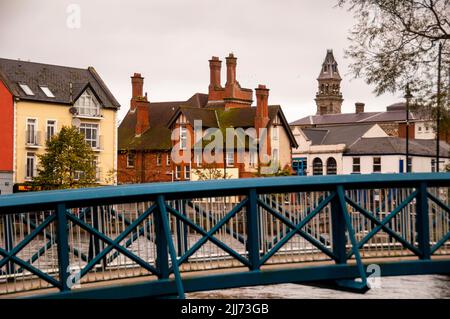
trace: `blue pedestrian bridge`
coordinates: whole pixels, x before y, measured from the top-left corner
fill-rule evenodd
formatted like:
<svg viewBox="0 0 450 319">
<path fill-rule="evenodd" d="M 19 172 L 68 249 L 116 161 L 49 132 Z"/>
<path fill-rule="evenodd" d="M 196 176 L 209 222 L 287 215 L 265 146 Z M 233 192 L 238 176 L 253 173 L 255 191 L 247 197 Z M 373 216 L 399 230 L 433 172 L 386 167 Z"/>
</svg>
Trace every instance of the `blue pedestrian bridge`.
<svg viewBox="0 0 450 319">
<path fill-rule="evenodd" d="M 321 285 L 363 293 L 369 289 L 375 277 L 450 273 L 450 173 L 419 173 L 415 174 L 386 174 L 263 178 L 127 185 L 6 195 L 0 197 L 0 298 L 98 298 L 185 297 L 185 293 L 248 286 L 290 283 Z"/>
</svg>

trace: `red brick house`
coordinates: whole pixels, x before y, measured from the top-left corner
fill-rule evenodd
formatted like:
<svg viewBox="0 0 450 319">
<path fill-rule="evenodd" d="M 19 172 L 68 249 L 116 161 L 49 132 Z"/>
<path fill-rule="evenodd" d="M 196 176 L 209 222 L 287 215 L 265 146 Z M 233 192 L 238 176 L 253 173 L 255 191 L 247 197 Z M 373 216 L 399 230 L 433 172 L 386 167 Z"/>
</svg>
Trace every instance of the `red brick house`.
<svg viewBox="0 0 450 319">
<path fill-rule="evenodd" d="M 208 94 L 197 93 L 185 101 L 163 102 L 149 102 L 147 95 L 143 93 L 143 78 L 136 72 L 132 78 L 132 96 L 129 111 L 119 127 L 118 183 L 135 183 L 202 179 L 203 172 L 212 169 L 229 178 L 237 178 L 257 176 L 261 174 L 261 167 L 276 164 L 277 170 L 291 171 L 291 148 L 297 145 L 280 105 L 268 105 L 269 90 L 263 85 L 259 85 L 255 90 L 257 102 L 253 107 L 253 90 L 241 87 L 236 78 L 236 58 L 231 54 L 226 58 L 227 80 L 224 87 L 221 82 L 221 62 L 218 57 L 214 57 L 209 61 L 210 71 L 210 81 Z M 258 133 L 241 137 L 233 136 L 234 145 L 226 145 L 225 141 L 227 129 L 237 129 L 247 132 L 251 128 Z M 255 153 L 251 145 L 265 146 L 271 158 L 269 162 L 261 163 L 261 154 Z M 212 135 L 223 133 L 224 142 L 209 152 L 208 142 L 214 141 Z M 201 121 L 201 125 L 195 129 L 195 121 Z M 259 133 L 261 128 L 266 130 L 267 134 Z"/>
</svg>

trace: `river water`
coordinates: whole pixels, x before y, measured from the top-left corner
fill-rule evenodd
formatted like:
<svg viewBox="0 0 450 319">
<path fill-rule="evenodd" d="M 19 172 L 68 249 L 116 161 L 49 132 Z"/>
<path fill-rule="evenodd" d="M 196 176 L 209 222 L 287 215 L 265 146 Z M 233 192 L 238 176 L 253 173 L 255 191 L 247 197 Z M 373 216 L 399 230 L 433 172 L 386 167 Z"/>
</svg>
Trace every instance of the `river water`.
<svg viewBox="0 0 450 319">
<path fill-rule="evenodd" d="M 345 292 L 335 290 L 296 284 L 285 284 L 265 286 L 260 286 L 212 291 L 193 293 L 188 294 L 187 297 L 196 299 L 201 298 L 232 299 L 236 298 L 249 299 L 278 299 L 282 298 L 291 299 L 360 299 L 421 299 L 450 298 L 450 276 L 432 275 L 381 277 L 377 288 L 373 288 L 364 294 Z"/>
</svg>

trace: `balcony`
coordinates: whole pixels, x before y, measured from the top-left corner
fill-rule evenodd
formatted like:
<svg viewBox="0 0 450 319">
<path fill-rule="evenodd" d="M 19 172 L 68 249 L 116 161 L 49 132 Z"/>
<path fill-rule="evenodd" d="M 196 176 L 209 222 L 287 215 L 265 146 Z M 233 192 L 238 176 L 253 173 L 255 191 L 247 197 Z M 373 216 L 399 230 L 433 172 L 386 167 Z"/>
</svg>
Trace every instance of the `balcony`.
<svg viewBox="0 0 450 319">
<path fill-rule="evenodd" d="M 41 143 L 41 132 L 39 131 L 31 131 L 27 130 L 26 133 L 25 146 L 28 148 L 38 148 L 42 146 Z"/>
</svg>

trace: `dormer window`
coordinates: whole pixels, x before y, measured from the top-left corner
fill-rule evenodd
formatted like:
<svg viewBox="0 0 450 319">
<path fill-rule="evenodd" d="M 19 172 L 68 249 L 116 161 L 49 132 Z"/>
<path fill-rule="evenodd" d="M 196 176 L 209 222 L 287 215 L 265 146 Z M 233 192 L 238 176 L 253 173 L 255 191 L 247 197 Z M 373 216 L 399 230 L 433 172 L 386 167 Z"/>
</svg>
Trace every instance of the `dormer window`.
<svg viewBox="0 0 450 319">
<path fill-rule="evenodd" d="M 100 109 L 99 104 L 95 97 L 90 91 L 86 90 L 78 99 L 75 103 L 75 106 L 79 115 L 86 116 L 99 116 L 100 114 Z"/>
<path fill-rule="evenodd" d="M 51 91 L 47 86 L 40 86 L 41 89 L 47 97 L 52 98 L 54 98 L 55 97 L 53 93 Z"/>
<path fill-rule="evenodd" d="M 34 93 L 27 84 L 19 84 L 19 85 L 23 91 L 24 91 L 26 95 L 33 96 L 34 94 Z"/>
</svg>

